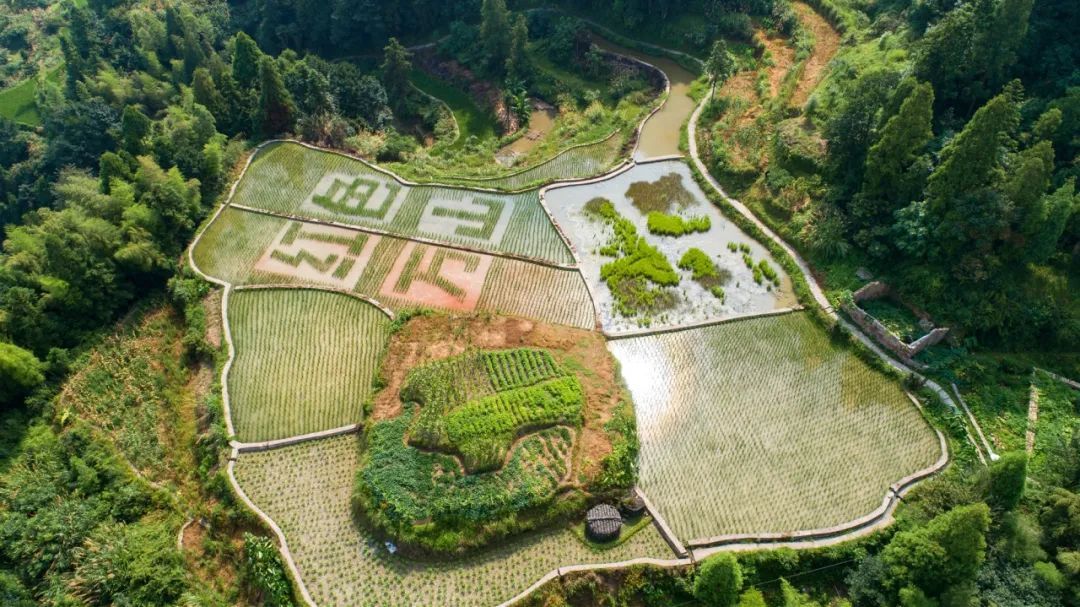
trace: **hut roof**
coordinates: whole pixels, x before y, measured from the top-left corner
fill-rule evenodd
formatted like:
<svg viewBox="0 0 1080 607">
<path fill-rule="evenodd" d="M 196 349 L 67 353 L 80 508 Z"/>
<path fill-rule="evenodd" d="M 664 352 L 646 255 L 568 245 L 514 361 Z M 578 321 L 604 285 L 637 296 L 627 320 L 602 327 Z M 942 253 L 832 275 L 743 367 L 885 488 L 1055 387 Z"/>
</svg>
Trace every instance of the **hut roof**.
<svg viewBox="0 0 1080 607">
<path fill-rule="evenodd" d="M 617 509 L 613 506 L 606 504 L 600 504 L 592 508 L 587 512 L 586 519 L 586 524 L 589 532 L 593 537 L 601 539 L 609 539 L 618 535 L 621 529 L 622 523 L 622 519 Z"/>
</svg>

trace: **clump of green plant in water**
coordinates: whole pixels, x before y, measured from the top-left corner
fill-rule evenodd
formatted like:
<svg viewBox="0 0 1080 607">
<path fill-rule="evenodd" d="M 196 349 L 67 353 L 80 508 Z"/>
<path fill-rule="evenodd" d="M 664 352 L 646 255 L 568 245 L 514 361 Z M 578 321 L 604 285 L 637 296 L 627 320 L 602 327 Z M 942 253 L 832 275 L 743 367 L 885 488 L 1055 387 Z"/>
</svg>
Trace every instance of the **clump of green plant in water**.
<svg viewBox="0 0 1080 607">
<path fill-rule="evenodd" d="M 677 237 L 696 232 L 707 232 L 711 227 L 711 219 L 707 216 L 697 216 L 684 219 L 680 216 L 657 212 L 650 212 L 647 217 L 647 226 L 650 233 L 660 235 L 673 236 Z"/>
<path fill-rule="evenodd" d="M 744 243 L 739 243 L 738 248 L 742 253 L 748 254 L 752 251 L 751 250 L 748 244 Z"/>
<path fill-rule="evenodd" d="M 615 259 L 601 267 L 601 279 L 605 281 L 612 293 L 618 313 L 624 316 L 632 317 L 669 308 L 675 304 L 675 295 L 662 287 L 676 286 L 680 281 L 680 277 L 663 254 L 640 236 L 632 222 L 618 214 L 611 202 L 603 199 L 595 199 L 586 204 L 588 213 L 603 220 L 612 225 L 614 233 L 610 241 L 599 249 L 600 254 Z"/>
<path fill-rule="evenodd" d="M 757 264 L 757 267 L 766 280 L 779 286 L 779 276 L 775 269 L 769 264 L 767 260 L 763 259 Z"/>
<path fill-rule="evenodd" d="M 747 269 L 754 269 L 755 265 L 752 258 L 749 254 L 745 253 L 742 256 L 743 261 Z"/>
<path fill-rule="evenodd" d="M 732 241 L 727 242 L 727 247 L 730 252 L 734 253 L 738 252 L 739 248 L 738 244 Z"/>
<path fill-rule="evenodd" d="M 695 200 L 690 191 L 685 188 L 682 175 L 677 173 L 670 173 L 652 182 L 639 181 L 631 183 L 626 193 L 635 207 L 644 214 L 655 212 L 667 212 L 674 206 L 681 209 L 694 204 Z"/>
<path fill-rule="evenodd" d="M 691 248 L 683 255 L 678 264 L 679 268 L 690 271 L 693 279 L 703 287 L 709 290 L 714 296 L 723 301 L 726 296 L 722 286 L 728 282 L 731 277 L 730 273 L 713 262 L 705 252 L 697 248 Z"/>
</svg>

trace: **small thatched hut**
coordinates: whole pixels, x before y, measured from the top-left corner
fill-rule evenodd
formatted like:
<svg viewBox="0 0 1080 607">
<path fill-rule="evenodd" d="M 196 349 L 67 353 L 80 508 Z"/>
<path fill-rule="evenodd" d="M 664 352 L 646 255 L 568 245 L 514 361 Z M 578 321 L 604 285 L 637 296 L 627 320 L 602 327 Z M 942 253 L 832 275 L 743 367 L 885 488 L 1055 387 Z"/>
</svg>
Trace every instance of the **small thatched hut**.
<svg viewBox="0 0 1080 607">
<path fill-rule="evenodd" d="M 596 541 L 605 542 L 617 539 L 621 533 L 622 519 L 620 513 L 614 506 L 607 504 L 600 504 L 590 509 L 586 516 L 586 530 L 589 537 Z"/>
</svg>

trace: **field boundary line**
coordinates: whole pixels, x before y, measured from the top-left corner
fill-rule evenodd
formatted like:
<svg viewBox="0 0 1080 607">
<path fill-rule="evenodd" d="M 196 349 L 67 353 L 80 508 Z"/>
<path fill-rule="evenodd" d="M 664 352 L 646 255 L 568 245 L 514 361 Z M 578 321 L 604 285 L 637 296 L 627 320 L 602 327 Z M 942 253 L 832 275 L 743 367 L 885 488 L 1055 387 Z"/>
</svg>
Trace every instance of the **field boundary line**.
<svg viewBox="0 0 1080 607">
<path fill-rule="evenodd" d="M 1037 367 L 1033 367 L 1033 371 L 1038 371 L 1044 373 L 1054 379 L 1076 390 L 1080 390 L 1080 383 L 1060 375 L 1048 370 Z"/>
<path fill-rule="evenodd" d="M 273 519 L 254 503 L 243 490 L 235 476 L 235 464 L 241 452 L 234 446 L 227 467 L 227 473 L 231 484 L 235 492 L 249 509 L 257 515 L 273 532 L 277 537 L 279 550 L 304 601 L 310 607 L 318 607 L 307 588 L 289 548 L 285 534 Z"/>
<path fill-rule="evenodd" d="M 705 538 L 692 539 L 686 542 L 692 549 L 717 548 L 726 546 L 750 544 L 758 547 L 791 542 L 814 542 L 836 538 L 846 540 L 878 529 L 892 523 L 891 515 L 903 496 L 919 482 L 938 473 L 949 463 L 950 457 L 947 441 L 943 434 L 928 421 L 922 407 L 914 396 L 909 392 L 905 391 L 929 428 L 933 430 L 938 440 L 940 452 L 938 459 L 931 465 L 906 476 L 888 486 L 880 506 L 866 514 L 846 522 L 829 527 L 798 531 L 755 534 L 727 534 Z"/>
<path fill-rule="evenodd" d="M 1039 391 L 1033 377 L 1029 387 L 1029 399 L 1027 417 L 1027 423 L 1025 439 L 1025 445 L 1027 456 L 1030 458 L 1034 450 L 1038 418 L 1039 400 Z"/>
<path fill-rule="evenodd" d="M 975 417 L 967 405 L 960 391 L 954 382 L 951 386 L 955 393 L 963 410 L 979 437 L 991 461 L 997 461 L 1000 457 L 991 447 Z"/>
<path fill-rule="evenodd" d="M 302 283 L 291 284 L 287 283 L 273 283 L 269 284 L 238 285 L 233 287 L 234 291 L 282 290 L 301 290 L 320 291 L 338 294 L 360 300 L 377 308 L 391 320 L 395 319 L 396 315 L 393 311 L 377 300 L 369 296 L 343 289 L 314 284 Z"/>
<path fill-rule="evenodd" d="M 464 244 L 448 242 L 421 236 L 408 236 L 382 229 L 356 225 L 332 220 L 328 220 L 264 209 L 236 203 L 229 203 L 230 207 L 237 210 L 295 221 L 339 228 L 402 240 L 411 241 L 430 246 L 436 246 L 530 263 L 566 270 L 577 270 L 576 264 L 565 264 L 536 257 L 515 253 L 491 250 Z"/>
<path fill-rule="evenodd" d="M 665 520 L 645 493 L 641 488 L 635 485 L 633 489 L 633 493 L 640 497 L 644 504 L 659 532 L 665 541 L 676 555 L 681 558 L 686 558 L 689 554 L 686 548 L 674 533 Z"/>
<path fill-rule="evenodd" d="M 258 452 L 267 451 L 279 448 L 297 445 L 306 442 L 356 433 L 360 431 L 363 423 L 355 423 L 335 428 L 282 438 L 265 441 L 249 442 L 231 441 L 231 445 L 240 453 Z"/>
<path fill-rule="evenodd" d="M 752 312 L 734 315 L 722 318 L 702 321 L 676 326 L 654 328 L 634 329 L 624 331 L 612 332 L 602 331 L 603 335 L 610 341 L 665 334 L 704 328 L 729 323 L 758 318 L 783 315 L 805 310 L 804 306 L 799 305 L 790 307 L 781 308 L 760 312 Z"/>
</svg>

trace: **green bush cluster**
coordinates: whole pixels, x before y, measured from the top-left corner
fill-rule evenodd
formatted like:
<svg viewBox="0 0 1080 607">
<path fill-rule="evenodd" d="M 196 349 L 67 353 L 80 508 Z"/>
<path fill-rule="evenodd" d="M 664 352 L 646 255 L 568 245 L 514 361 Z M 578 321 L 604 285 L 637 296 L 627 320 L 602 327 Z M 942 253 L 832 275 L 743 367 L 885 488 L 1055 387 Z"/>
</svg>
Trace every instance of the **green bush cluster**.
<svg viewBox="0 0 1080 607">
<path fill-rule="evenodd" d="M 696 232 L 708 232 L 711 228 L 711 219 L 704 215 L 685 218 L 675 215 L 671 215 L 659 212 L 650 212 L 647 216 L 647 223 L 648 229 L 651 234 L 671 236 L 680 236 Z"/>
<path fill-rule="evenodd" d="M 683 255 L 678 264 L 679 268 L 691 271 L 692 278 L 723 302 L 726 295 L 722 287 L 730 280 L 730 273 L 720 267 L 703 251 L 695 247 L 690 249 Z"/>
<path fill-rule="evenodd" d="M 491 396 L 469 402 L 448 415 L 446 421 L 446 434 L 451 448 L 461 454 L 467 471 L 471 472 L 492 470 L 500 467 L 507 451 L 522 429 L 549 426 L 562 423 L 580 426 L 584 392 L 575 376 L 564 376 L 535 385 L 501 392 Z"/>
<path fill-rule="evenodd" d="M 585 396 L 577 377 L 566 372 L 548 351 L 531 348 L 472 352 L 420 366 L 410 372 L 400 393 L 406 411 L 394 418 L 371 424 L 366 434 L 367 449 L 355 481 L 354 506 L 360 516 L 410 550 L 443 554 L 478 546 L 492 539 L 535 527 L 581 508 L 584 493 L 576 490 L 555 494 L 567 474 L 574 436 L 567 426 L 580 427 Z"/>
<path fill-rule="evenodd" d="M 624 316 L 632 317 L 644 312 L 654 312 L 674 304 L 674 296 L 660 287 L 676 286 L 680 281 L 679 276 L 664 255 L 640 236 L 632 222 L 618 214 L 611 202 L 598 198 L 587 202 L 585 209 L 587 213 L 603 220 L 612 225 L 613 235 L 610 241 L 599 250 L 601 255 L 616 259 L 601 266 L 601 279 L 605 281 L 612 293 L 617 311 Z"/>
<path fill-rule="evenodd" d="M 489 396 L 499 391 L 533 385 L 565 374 L 547 351 L 523 348 L 510 350 L 474 352 L 424 365 L 411 370 L 400 392 L 401 401 L 423 404 L 410 436 L 410 442 L 418 446 L 434 449 L 456 449 L 447 437 L 446 416 L 451 410 L 472 400 Z"/>
<path fill-rule="evenodd" d="M 454 457 L 438 452 L 421 451 L 406 444 L 405 437 L 417 407 L 409 404 L 400 416 L 371 425 L 366 434 L 367 449 L 358 470 L 353 498 L 355 512 L 375 528 L 390 535 L 402 548 L 442 554 L 457 552 L 482 545 L 494 539 L 536 527 L 564 515 L 563 507 L 579 509 L 581 497 L 573 491 L 561 498 L 567 505 L 556 504 L 556 487 L 566 473 L 564 456 L 572 449 L 572 436 L 568 429 L 561 427 L 549 428 L 525 438 L 516 448 L 506 465 L 497 471 L 465 475 Z"/>
</svg>

